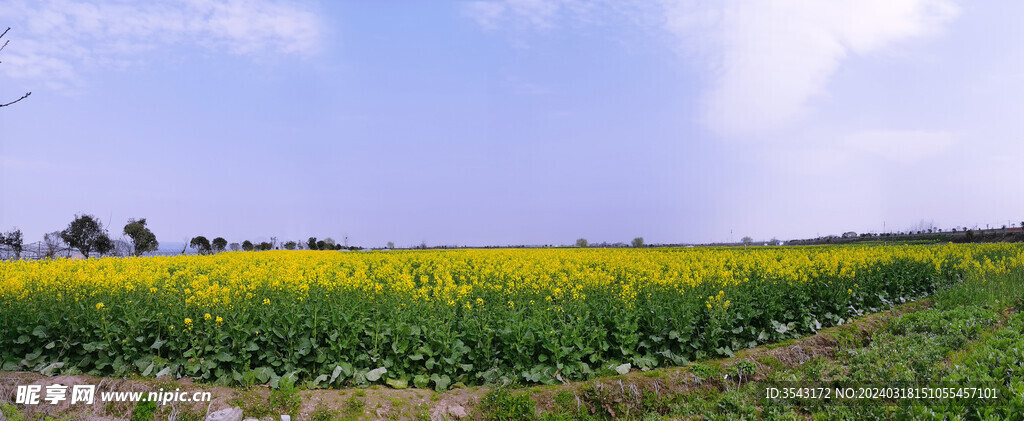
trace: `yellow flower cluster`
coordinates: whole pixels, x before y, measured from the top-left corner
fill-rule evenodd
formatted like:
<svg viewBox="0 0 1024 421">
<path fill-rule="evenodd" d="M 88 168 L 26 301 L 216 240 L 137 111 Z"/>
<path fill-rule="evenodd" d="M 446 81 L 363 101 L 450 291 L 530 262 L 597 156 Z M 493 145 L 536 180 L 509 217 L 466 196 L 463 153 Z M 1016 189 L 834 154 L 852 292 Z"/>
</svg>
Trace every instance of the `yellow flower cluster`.
<svg viewBox="0 0 1024 421">
<path fill-rule="evenodd" d="M 726 248 L 461 250 L 414 252 L 328 253 L 309 251 L 232 252 L 215 255 L 74 260 L 0 261 L 0 302 L 30 300 L 43 295 L 55 303 L 96 302 L 96 310 L 105 309 L 101 301 L 130 294 L 137 299 L 191 310 L 185 314 L 210 321 L 214 314 L 228 314 L 258 305 L 297 305 L 315 294 L 360 297 L 367 300 L 401 296 L 402 303 L 430 302 L 469 310 L 490 303 L 505 303 L 509 309 L 519 309 L 532 300 L 549 309 L 569 302 L 588 300 L 588 292 L 607 291 L 627 309 L 652 286 L 682 294 L 706 284 L 721 287 L 755 281 L 769 285 L 831 280 L 851 279 L 877 265 L 901 260 L 929 265 L 938 273 L 947 269 L 999 273 L 1024 268 L 1024 246 L 1004 244 L 977 245 L 798 247 L 751 249 Z M 731 303 L 720 296 L 708 298 L 707 305 L 727 307 Z M 834 292 L 853 294 L 845 283 Z"/>
</svg>

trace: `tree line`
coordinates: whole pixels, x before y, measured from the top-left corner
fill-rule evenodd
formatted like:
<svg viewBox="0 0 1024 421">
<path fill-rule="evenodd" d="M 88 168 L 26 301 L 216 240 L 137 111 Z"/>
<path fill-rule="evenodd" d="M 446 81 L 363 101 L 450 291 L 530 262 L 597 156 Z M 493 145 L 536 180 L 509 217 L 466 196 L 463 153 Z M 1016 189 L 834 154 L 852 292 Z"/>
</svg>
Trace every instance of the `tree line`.
<svg viewBox="0 0 1024 421">
<path fill-rule="evenodd" d="M 159 242 L 156 236 L 148 226 L 146 218 L 130 218 L 122 231 L 123 237 L 116 240 L 112 239 L 108 229 L 99 218 L 88 214 L 76 215 L 65 229 L 45 234 L 42 242 L 38 243 L 36 255 L 41 258 L 70 257 L 72 252 L 76 250 L 85 258 L 95 255 L 132 256 L 140 256 L 159 250 Z M 191 239 L 182 250 L 183 255 L 190 247 L 201 255 L 218 253 L 228 250 L 261 251 L 281 249 L 294 250 L 298 249 L 319 250 L 362 250 L 362 247 L 350 247 L 337 244 L 331 237 L 320 240 L 311 236 L 306 242 L 288 241 L 280 245 L 276 237 L 271 237 L 271 241 L 255 243 L 247 240 L 241 243 L 230 243 L 222 237 L 216 237 L 212 241 L 200 235 Z M 20 259 L 25 249 L 23 235 L 20 229 L 15 228 L 7 232 L 0 233 L 0 247 L 4 253 L 2 258 Z"/>
</svg>

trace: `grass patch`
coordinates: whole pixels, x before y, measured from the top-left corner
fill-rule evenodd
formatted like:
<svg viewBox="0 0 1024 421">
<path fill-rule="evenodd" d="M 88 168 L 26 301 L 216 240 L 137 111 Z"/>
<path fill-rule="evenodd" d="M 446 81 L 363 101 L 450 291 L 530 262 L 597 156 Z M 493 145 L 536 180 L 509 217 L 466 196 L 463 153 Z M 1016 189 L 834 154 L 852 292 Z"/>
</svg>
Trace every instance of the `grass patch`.
<svg viewBox="0 0 1024 421">
<path fill-rule="evenodd" d="M 485 395 L 481 402 L 479 409 L 480 415 L 483 420 L 493 421 L 514 420 L 528 420 L 536 418 L 534 402 L 527 393 L 512 394 L 507 388 L 500 388 L 492 391 Z"/>
</svg>

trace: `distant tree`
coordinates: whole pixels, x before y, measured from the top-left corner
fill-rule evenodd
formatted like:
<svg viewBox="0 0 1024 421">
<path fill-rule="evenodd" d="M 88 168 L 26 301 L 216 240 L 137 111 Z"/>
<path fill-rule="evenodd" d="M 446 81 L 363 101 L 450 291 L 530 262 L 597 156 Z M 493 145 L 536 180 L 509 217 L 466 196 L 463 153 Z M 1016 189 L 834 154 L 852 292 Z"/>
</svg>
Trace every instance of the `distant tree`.
<svg viewBox="0 0 1024 421">
<path fill-rule="evenodd" d="M 643 237 L 637 237 L 633 239 L 631 243 L 632 247 L 636 248 L 640 248 L 644 247 L 644 241 Z"/>
<path fill-rule="evenodd" d="M 426 242 L 424 241 L 422 241 L 418 248 L 424 250 L 428 247 Z"/>
<path fill-rule="evenodd" d="M 233 242 L 229 244 L 229 246 L 230 250 L 235 251 L 239 251 L 241 247 L 239 243 L 235 242 Z"/>
<path fill-rule="evenodd" d="M 394 242 L 392 241 L 388 241 L 386 246 L 388 249 L 393 250 L 394 248 Z"/>
<path fill-rule="evenodd" d="M 298 244 L 294 241 L 289 241 L 285 243 L 284 244 L 284 248 L 288 250 L 295 250 L 297 245 Z"/>
<path fill-rule="evenodd" d="M 335 249 L 336 242 L 330 237 L 328 237 L 323 240 L 327 247 L 325 248 L 328 250 L 335 250 L 336 248 Z"/>
<path fill-rule="evenodd" d="M 248 240 L 245 240 L 242 244 L 241 246 L 244 251 L 251 251 L 255 248 L 254 247 L 253 243 Z"/>
<path fill-rule="evenodd" d="M 70 223 L 66 229 L 61 232 L 61 237 L 64 242 L 68 244 L 70 248 L 78 249 L 86 259 L 94 248 L 98 239 L 102 236 L 106 236 L 106 231 L 101 223 L 101 221 L 92 215 L 85 214 L 80 216 L 76 215 L 74 220 Z"/>
<path fill-rule="evenodd" d="M 23 237 L 22 232 L 18 229 L 14 229 L 4 234 L 0 234 L 0 243 L 10 248 L 14 255 L 14 259 L 20 259 L 20 255 L 23 249 Z"/>
<path fill-rule="evenodd" d="M 114 249 L 115 245 L 106 232 L 103 232 L 96 240 L 94 246 L 97 253 L 101 256 L 105 255 Z"/>
<path fill-rule="evenodd" d="M 258 245 L 258 249 L 261 251 L 267 251 L 272 250 L 273 247 L 271 243 L 267 242 L 262 242 Z"/>
<path fill-rule="evenodd" d="M 579 247 L 584 248 L 588 247 L 588 241 L 584 238 L 578 238 L 575 243 L 576 247 Z"/>
<path fill-rule="evenodd" d="M 306 243 L 309 250 L 318 250 L 316 237 L 309 237 L 309 238 Z"/>
<path fill-rule="evenodd" d="M 131 239 L 133 255 L 140 256 L 147 252 L 156 251 L 159 246 L 157 239 L 150 229 L 146 226 L 147 222 L 145 218 L 133 219 L 128 219 L 128 223 L 124 226 L 123 233 Z"/>
<path fill-rule="evenodd" d="M 5 107 L 13 104 L 25 99 L 31 95 L 30 91 L 19 98 L 13 101 L 6 103 L 0 105 L 0 107 Z M 0 39 L 2 39 L 7 33 L 11 28 L 9 27 L 0 34 Z M 0 47 L 0 52 L 6 47 L 9 42 L 9 40 L 3 43 Z"/>
<path fill-rule="evenodd" d="M 327 250 L 328 248 L 327 249 L 328 246 L 325 240 L 321 240 L 316 242 L 316 249 L 319 250 Z"/>
<path fill-rule="evenodd" d="M 747 246 L 751 245 L 753 241 L 751 237 L 747 236 L 746 236 L 741 239 L 741 240 L 744 245 Z"/>
<path fill-rule="evenodd" d="M 965 238 L 967 242 L 971 242 L 974 240 L 975 234 L 973 230 L 967 230 L 965 236 Z"/>
<path fill-rule="evenodd" d="M 200 255 L 208 254 L 212 252 L 212 246 L 210 242 L 206 237 L 202 236 L 198 236 L 192 238 L 189 243 L 189 247 L 197 250 Z"/>
<path fill-rule="evenodd" d="M 228 243 L 227 240 L 222 237 L 216 237 L 211 243 L 214 252 L 223 252 L 226 248 Z"/>
<path fill-rule="evenodd" d="M 43 251 L 46 258 L 51 259 L 55 258 L 60 251 L 64 249 L 66 245 L 61 238 L 61 231 L 56 231 L 44 235 L 43 245 L 44 249 Z"/>
</svg>

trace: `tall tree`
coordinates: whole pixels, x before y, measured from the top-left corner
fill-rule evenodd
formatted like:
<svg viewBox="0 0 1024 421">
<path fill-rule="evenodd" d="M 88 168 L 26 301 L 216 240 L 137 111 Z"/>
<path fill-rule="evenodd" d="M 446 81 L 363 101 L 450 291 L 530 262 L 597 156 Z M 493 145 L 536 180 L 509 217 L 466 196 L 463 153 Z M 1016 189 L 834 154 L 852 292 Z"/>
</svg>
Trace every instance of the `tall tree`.
<svg viewBox="0 0 1024 421">
<path fill-rule="evenodd" d="M 212 246 L 214 251 L 216 252 L 220 252 L 224 251 L 227 245 L 227 240 L 222 237 L 216 237 L 212 242 Z"/>
<path fill-rule="evenodd" d="M 318 250 L 317 241 L 316 237 L 310 237 L 307 241 L 307 245 L 309 250 Z"/>
<path fill-rule="evenodd" d="M 78 249 L 86 259 L 94 248 L 97 241 L 101 236 L 106 236 L 106 231 L 99 219 L 91 215 L 84 214 L 80 216 L 76 215 L 74 220 L 70 223 L 66 229 L 61 232 L 61 237 L 64 242 L 68 244 L 70 248 Z"/>
<path fill-rule="evenodd" d="M 102 232 L 93 245 L 97 253 L 101 256 L 105 255 L 110 252 L 115 248 L 115 245 L 106 232 Z"/>
<path fill-rule="evenodd" d="M 643 237 L 637 237 L 632 240 L 632 247 L 636 248 L 640 248 L 644 247 L 644 241 Z"/>
<path fill-rule="evenodd" d="M 21 230 L 16 228 L 0 236 L 0 243 L 8 247 L 14 255 L 14 259 L 20 259 L 20 255 L 23 249 L 23 236 Z"/>
<path fill-rule="evenodd" d="M 140 256 L 148 252 L 156 251 L 160 247 L 156 237 L 146 225 L 146 218 L 141 218 L 137 219 L 131 218 L 123 229 L 123 233 L 131 239 L 133 252 L 134 256 Z"/>
<path fill-rule="evenodd" d="M 580 238 L 578 239 L 577 239 L 575 244 L 577 248 L 578 247 L 584 248 L 588 247 L 588 241 L 584 238 Z"/>
<path fill-rule="evenodd" d="M 44 249 L 45 257 L 49 259 L 56 257 L 58 252 L 65 248 L 65 244 L 61 237 L 61 231 L 56 231 L 44 235 L 43 245 Z"/>
<path fill-rule="evenodd" d="M 229 244 L 229 248 L 233 251 L 239 251 L 241 247 L 239 243 L 235 242 L 233 242 Z"/>
<path fill-rule="evenodd" d="M 244 251 L 251 251 L 255 248 L 252 242 L 248 240 L 245 240 L 242 244 L 241 246 Z"/>
<path fill-rule="evenodd" d="M 210 241 L 206 237 L 202 236 L 198 236 L 191 239 L 189 243 L 189 247 L 196 249 L 199 255 L 208 254 L 212 251 L 212 247 Z"/>
<path fill-rule="evenodd" d="M 297 245 L 298 244 L 294 241 L 289 241 L 285 243 L 284 244 L 284 248 L 287 250 L 295 250 Z"/>
</svg>

